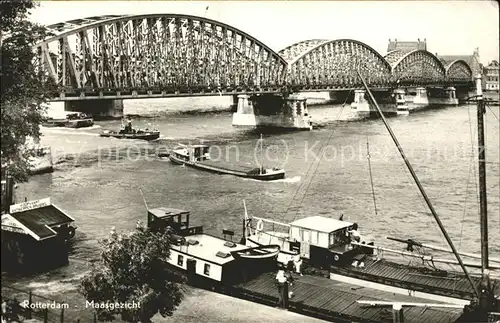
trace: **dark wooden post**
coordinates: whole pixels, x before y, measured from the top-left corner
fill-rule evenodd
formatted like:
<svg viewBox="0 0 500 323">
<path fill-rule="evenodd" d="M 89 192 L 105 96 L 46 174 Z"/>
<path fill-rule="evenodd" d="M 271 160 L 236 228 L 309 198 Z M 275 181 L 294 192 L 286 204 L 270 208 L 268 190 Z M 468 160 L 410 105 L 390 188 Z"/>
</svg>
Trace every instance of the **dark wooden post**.
<svg viewBox="0 0 500 323">
<path fill-rule="evenodd" d="M 284 309 L 288 309 L 289 295 L 289 284 L 287 280 L 284 284 L 283 291 L 283 307 Z"/>
<path fill-rule="evenodd" d="M 64 323 L 64 308 L 61 309 L 60 319 L 60 323 Z"/>
<path fill-rule="evenodd" d="M 31 307 L 32 301 L 32 292 L 30 291 L 29 290 L 28 306 L 27 314 L 27 318 L 30 319 L 32 318 L 32 311 Z"/>
<path fill-rule="evenodd" d="M 93 323 L 97 323 L 97 316 L 95 312 L 94 311 L 93 318 Z"/>
<path fill-rule="evenodd" d="M 48 309 L 47 307 L 44 311 L 44 323 L 48 323 Z"/>
</svg>

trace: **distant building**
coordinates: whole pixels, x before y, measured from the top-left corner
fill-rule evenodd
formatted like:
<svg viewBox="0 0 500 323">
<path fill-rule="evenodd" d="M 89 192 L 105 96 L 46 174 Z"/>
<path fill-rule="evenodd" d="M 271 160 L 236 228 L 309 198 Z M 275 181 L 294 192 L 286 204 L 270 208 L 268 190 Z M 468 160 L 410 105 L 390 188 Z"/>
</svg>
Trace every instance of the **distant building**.
<svg viewBox="0 0 500 323">
<path fill-rule="evenodd" d="M 425 37 L 423 41 L 422 42 L 419 38 L 417 41 L 398 41 L 397 39 L 393 40 L 389 39 L 389 45 L 388 43 L 387 53 L 391 52 L 396 50 L 404 52 L 409 52 L 415 50 L 427 50 L 426 38 L 425 40 Z"/>
<path fill-rule="evenodd" d="M 495 60 L 493 60 L 488 66 L 484 66 L 483 69 L 483 89 L 487 90 L 491 90 L 498 91 L 499 89 L 499 62 Z"/>
</svg>

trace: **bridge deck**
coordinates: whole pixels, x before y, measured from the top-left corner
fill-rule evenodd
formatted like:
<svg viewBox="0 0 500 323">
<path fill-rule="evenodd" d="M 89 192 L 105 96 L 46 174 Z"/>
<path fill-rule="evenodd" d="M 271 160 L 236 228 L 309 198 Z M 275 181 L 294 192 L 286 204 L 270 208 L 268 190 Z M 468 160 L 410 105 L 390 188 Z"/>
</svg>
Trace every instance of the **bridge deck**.
<svg viewBox="0 0 500 323">
<path fill-rule="evenodd" d="M 392 322 L 392 307 L 375 307 L 359 304 L 355 301 L 363 300 L 420 302 L 427 303 L 430 301 L 404 295 L 397 295 L 390 293 L 333 281 L 326 278 L 306 275 L 299 277 L 295 277 L 295 281 L 291 289 L 295 296 L 289 300 L 289 309 L 298 312 L 324 319 L 339 322 L 350 322 L 354 320 L 358 322 Z M 275 283 L 275 273 L 266 273 L 246 283 L 239 284 L 235 289 L 239 297 L 272 305 L 278 301 L 278 292 Z M 404 314 L 405 322 L 453 322 L 459 319 L 463 310 L 448 308 L 432 308 L 404 307 Z"/>
</svg>

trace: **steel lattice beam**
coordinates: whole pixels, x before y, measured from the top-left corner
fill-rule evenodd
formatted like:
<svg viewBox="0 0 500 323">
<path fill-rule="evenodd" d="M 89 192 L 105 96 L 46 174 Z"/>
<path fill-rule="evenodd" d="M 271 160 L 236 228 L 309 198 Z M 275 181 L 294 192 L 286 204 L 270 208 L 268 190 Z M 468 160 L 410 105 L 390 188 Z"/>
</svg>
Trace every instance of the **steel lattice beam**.
<svg viewBox="0 0 500 323">
<path fill-rule="evenodd" d="M 436 56 L 429 52 L 424 50 L 415 50 L 410 52 L 406 53 L 392 64 L 392 74 L 397 80 L 403 84 L 407 83 L 423 85 L 432 85 L 446 82 L 446 70 L 441 61 Z"/>
<path fill-rule="evenodd" d="M 86 96 L 93 93 L 134 91 L 145 92 L 182 92 L 197 93 L 207 91 L 229 92 L 236 91 L 279 91 L 285 84 L 287 63 L 281 56 L 251 36 L 235 28 L 213 20 L 191 16 L 171 14 L 153 14 L 136 16 L 109 16 L 85 18 L 49 26 L 49 30 L 56 34 L 37 45 L 41 66 L 63 88 L 67 95 L 83 92 Z"/>
<path fill-rule="evenodd" d="M 356 70 L 360 69 L 367 77 L 369 84 L 375 86 L 386 86 L 392 83 L 391 67 L 383 57 L 371 47 L 359 41 L 348 39 L 341 39 L 337 40 L 312 40 L 301 42 L 283 49 L 280 54 L 286 58 L 288 63 L 288 81 L 293 86 L 299 86 L 310 89 L 353 88 L 351 87 L 361 86 L 361 81 L 357 75 Z"/>
<path fill-rule="evenodd" d="M 251 92 L 276 93 L 291 85 L 294 90 L 323 90 L 355 88 L 362 86 L 355 70 L 360 69 L 371 86 L 388 87 L 396 85 L 396 81 L 406 84 L 432 85 L 470 82 L 472 75 L 470 66 L 464 61 L 458 60 L 445 65 L 430 52 L 419 50 L 408 52 L 394 50 L 383 57 L 371 47 L 359 41 L 348 39 L 333 40 L 317 39 L 303 41 L 289 46 L 277 53 L 251 36 L 226 24 L 201 17 L 173 14 L 153 14 L 149 15 L 113 15 L 82 18 L 47 26 L 53 36 L 36 45 L 36 66 L 51 76 L 63 90 L 59 96 L 60 100 L 73 99 L 180 96 L 247 93 Z"/>
<path fill-rule="evenodd" d="M 446 74 L 448 81 L 453 82 L 463 82 L 472 80 L 473 74 L 471 67 L 463 60 L 455 60 L 446 65 Z"/>
</svg>

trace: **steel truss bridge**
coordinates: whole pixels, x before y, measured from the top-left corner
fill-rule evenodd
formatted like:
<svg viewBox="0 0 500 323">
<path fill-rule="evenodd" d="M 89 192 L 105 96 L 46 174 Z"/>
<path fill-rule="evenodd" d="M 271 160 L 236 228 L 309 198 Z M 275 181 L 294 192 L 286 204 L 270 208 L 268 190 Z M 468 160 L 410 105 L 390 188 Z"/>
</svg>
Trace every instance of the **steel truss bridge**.
<svg viewBox="0 0 500 323">
<path fill-rule="evenodd" d="M 399 86 L 452 86 L 469 85 L 472 80 L 471 67 L 463 60 L 444 63 L 429 51 L 417 50 L 409 52 L 393 51 L 383 56 L 364 43 L 352 39 L 329 40 L 308 40 L 297 43 L 276 52 L 249 34 L 223 23 L 205 18 L 178 14 L 152 14 L 148 15 L 109 15 L 72 20 L 48 26 L 51 36 L 35 46 L 37 53 L 37 66 L 54 79 L 60 88 L 60 93 L 55 95 L 54 100 L 71 100 L 209 95 L 226 95 L 260 93 L 276 93 L 304 91 L 331 91 L 361 88 L 362 84 L 355 70 L 359 69 L 371 87 L 388 88 Z"/>
</svg>

